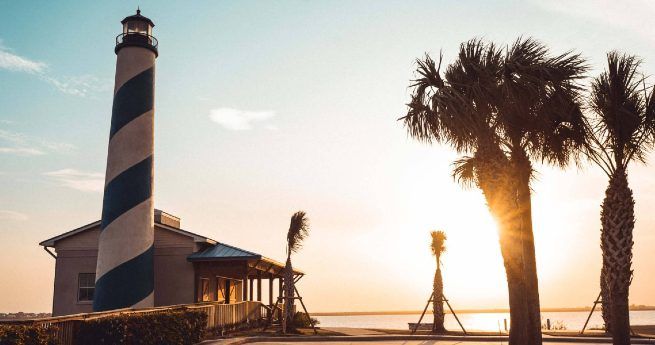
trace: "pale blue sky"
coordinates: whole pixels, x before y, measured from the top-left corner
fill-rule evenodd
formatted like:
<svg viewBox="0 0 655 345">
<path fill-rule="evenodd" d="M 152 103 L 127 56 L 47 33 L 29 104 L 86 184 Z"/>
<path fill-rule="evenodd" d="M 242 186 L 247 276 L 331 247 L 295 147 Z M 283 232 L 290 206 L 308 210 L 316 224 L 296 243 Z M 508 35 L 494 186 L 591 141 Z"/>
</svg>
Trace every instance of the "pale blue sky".
<svg viewBox="0 0 655 345">
<path fill-rule="evenodd" d="M 54 262 L 36 243 L 99 218 L 111 109 L 114 67 L 114 38 L 121 30 L 120 19 L 133 13 L 137 5 L 157 24 L 153 32 L 160 42 L 156 82 L 156 207 L 182 217 L 183 228 L 279 259 L 284 258 L 284 235 L 291 213 L 304 208 L 312 221 L 312 235 L 295 263 L 310 274 L 300 284 L 314 310 L 362 310 L 419 309 L 431 286 L 433 263 L 427 248 L 429 230 L 438 226 L 450 234 L 445 275 L 446 291 L 460 308 L 501 307 L 506 305 L 503 271 L 496 236 L 478 191 L 464 191 L 450 179 L 450 163 L 456 156 L 446 148 L 428 147 L 412 142 L 395 119 L 404 113 L 415 57 L 442 49 L 449 63 L 461 42 L 477 36 L 506 45 L 521 35 L 535 36 L 558 53 L 573 49 L 587 57 L 595 75 L 602 66 L 605 52 L 616 48 L 642 56 L 645 72 L 655 72 L 655 36 L 643 23 L 651 22 L 655 9 L 644 0 L 618 5 L 611 1 L 531 1 L 306 1 L 254 2 L 202 1 L 182 3 L 155 1 L 90 2 L 0 1 L 0 272 L 0 311 L 48 311 L 51 305 Z M 598 214 L 606 180 L 594 167 L 564 172 L 541 168 L 535 188 L 535 222 L 542 302 L 547 307 L 588 305 L 596 296 L 600 263 Z M 634 303 L 654 304 L 652 268 L 655 218 L 647 211 L 653 203 L 652 168 L 636 167 L 631 177 L 637 201 Z M 571 292 L 570 283 L 581 287 Z"/>
</svg>

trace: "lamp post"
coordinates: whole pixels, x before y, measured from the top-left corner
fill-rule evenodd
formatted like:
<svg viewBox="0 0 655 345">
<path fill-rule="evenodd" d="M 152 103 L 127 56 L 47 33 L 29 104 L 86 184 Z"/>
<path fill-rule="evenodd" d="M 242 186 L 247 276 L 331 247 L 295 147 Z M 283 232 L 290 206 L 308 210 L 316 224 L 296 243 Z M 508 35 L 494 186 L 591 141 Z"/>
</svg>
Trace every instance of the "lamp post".
<svg viewBox="0 0 655 345">
<path fill-rule="evenodd" d="M 122 20 L 123 31 L 116 39 L 115 52 L 117 56 L 114 93 L 108 151 L 96 274 L 96 281 L 93 306 L 95 312 L 130 307 L 141 308 L 154 306 L 154 269 L 153 265 L 154 221 L 153 187 L 154 119 L 154 92 L 155 60 L 158 55 L 157 41 L 152 35 L 153 22 L 138 11 Z"/>
</svg>

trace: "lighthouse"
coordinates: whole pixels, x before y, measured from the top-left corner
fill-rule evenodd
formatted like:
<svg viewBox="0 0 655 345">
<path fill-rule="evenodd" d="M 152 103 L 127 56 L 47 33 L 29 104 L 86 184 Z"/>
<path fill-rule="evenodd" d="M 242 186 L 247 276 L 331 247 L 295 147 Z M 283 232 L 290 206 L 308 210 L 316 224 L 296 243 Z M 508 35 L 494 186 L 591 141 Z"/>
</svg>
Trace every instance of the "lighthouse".
<svg viewBox="0 0 655 345">
<path fill-rule="evenodd" d="M 141 308 L 154 306 L 154 279 L 153 258 L 154 228 L 153 184 L 154 128 L 154 96 L 155 62 L 158 55 L 157 40 L 152 36 L 153 22 L 138 11 L 122 20 L 123 29 L 116 39 L 115 52 L 117 56 L 114 91 L 101 222 L 101 231 L 99 239 L 93 311 L 102 311 L 130 307 Z"/>
</svg>

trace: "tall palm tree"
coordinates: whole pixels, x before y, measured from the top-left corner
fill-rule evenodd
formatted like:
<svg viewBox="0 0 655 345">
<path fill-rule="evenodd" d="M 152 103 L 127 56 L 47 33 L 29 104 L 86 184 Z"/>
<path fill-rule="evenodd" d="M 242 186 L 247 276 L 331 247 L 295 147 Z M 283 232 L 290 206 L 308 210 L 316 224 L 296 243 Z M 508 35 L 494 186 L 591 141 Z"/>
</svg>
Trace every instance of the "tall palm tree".
<svg viewBox="0 0 655 345">
<path fill-rule="evenodd" d="M 501 103 L 497 118 L 502 137 L 507 146 L 513 171 L 513 179 L 516 186 L 516 201 L 518 213 L 518 220 L 515 224 L 519 227 L 520 240 L 522 247 L 520 252 L 524 259 L 523 266 L 530 328 L 528 337 L 536 341 L 541 341 L 541 323 L 531 206 L 531 191 L 530 184 L 533 174 L 533 161 L 540 161 L 564 168 L 571 160 L 577 162 L 586 142 L 587 134 L 583 114 L 581 110 L 581 88 L 578 82 L 587 68 L 580 55 L 569 52 L 556 56 L 550 56 L 547 47 L 532 39 L 518 39 L 507 51 L 502 83 Z"/>
<path fill-rule="evenodd" d="M 407 115 L 403 118 L 410 134 L 415 138 L 428 143 L 437 142 L 450 144 L 457 152 L 470 155 L 455 162 L 454 176 L 465 185 L 479 187 L 485 197 L 489 209 L 499 225 L 500 244 L 507 275 L 511 321 L 510 344 L 541 344 L 538 289 L 531 219 L 529 182 L 532 175 L 531 158 L 564 166 L 580 145 L 580 133 L 585 133 L 578 100 L 578 88 L 574 82 L 585 69 L 578 55 L 568 53 L 552 58 L 546 47 L 530 38 L 518 40 L 504 51 L 495 45 L 472 40 L 461 45 L 457 60 L 446 68 L 443 79 L 440 72 L 441 58 L 438 65 L 428 56 L 418 62 L 417 72 L 420 77 L 410 86 L 414 88 Z"/>
<path fill-rule="evenodd" d="M 606 328 L 610 328 L 614 344 L 630 344 L 629 303 L 629 288 L 633 272 L 631 267 L 633 240 L 633 230 L 635 222 L 633 195 L 628 183 L 627 174 L 628 165 L 633 161 L 644 162 L 647 150 L 651 148 L 655 121 L 655 100 L 652 89 L 648 92 L 644 84 L 644 80 L 639 72 L 640 60 L 633 56 L 622 54 L 614 51 L 607 54 L 607 69 L 592 82 L 591 93 L 589 105 L 595 116 L 590 120 L 590 127 L 593 133 L 588 157 L 603 169 L 608 177 L 609 182 L 601 208 L 601 246 L 603 257 L 603 264 L 601 274 L 601 288 L 603 295 L 603 316 L 609 323 Z"/>
<path fill-rule="evenodd" d="M 298 211 L 292 215 L 289 229 L 287 235 L 287 249 L 286 247 L 287 256 L 284 274 L 284 309 L 283 332 L 295 331 L 294 320 L 294 302 L 295 288 L 293 270 L 291 259 L 291 254 L 297 252 L 302 246 L 302 242 L 309 234 L 309 221 L 304 211 Z"/>
<path fill-rule="evenodd" d="M 441 255 L 446 251 L 445 242 L 447 238 L 444 231 L 431 231 L 431 250 L 436 259 L 436 268 L 433 283 L 433 324 L 432 331 L 435 333 L 445 333 L 446 331 L 444 324 L 445 314 L 443 304 L 444 297 L 443 296 L 443 281 L 441 269 Z"/>
</svg>

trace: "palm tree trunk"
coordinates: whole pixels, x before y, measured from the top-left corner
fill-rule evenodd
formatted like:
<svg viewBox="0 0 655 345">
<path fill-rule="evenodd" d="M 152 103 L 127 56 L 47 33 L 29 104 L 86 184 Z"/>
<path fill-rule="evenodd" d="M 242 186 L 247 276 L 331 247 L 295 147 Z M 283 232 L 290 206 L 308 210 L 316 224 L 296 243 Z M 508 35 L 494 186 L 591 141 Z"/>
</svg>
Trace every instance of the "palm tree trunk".
<svg viewBox="0 0 655 345">
<path fill-rule="evenodd" d="M 433 322 L 432 333 L 445 333 L 444 320 L 445 318 L 443 304 L 443 283 L 442 274 L 441 270 L 439 266 L 439 262 L 437 262 L 437 268 L 435 272 L 433 283 Z"/>
<path fill-rule="evenodd" d="M 601 312 L 605 327 L 605 332 L 611 334 L 612 330 L 611 315 L 611 298 L 609 289 L 606 283 L 607 276 L 607 272 L 605 268 L 607 264 L 604 255 L 603 257 L 603 268 L 601 268 L 601 276 L 600 283 L 602 307 Z"/>
<path fill-rule="evenodd" d="M 530 178 L 531 180 L 532 167 L 530 162 L 522 151 L 515 167 L 517 170 L 517 198 L 520 220 L 520 227 L 524 273 L 525 286 L 526 290 L 528 320 L 527 321 L 529 344 L 542 344 L 541 322 L 539 292 L 533 229 L 532 224 Z"/>
<path fill-rule="evenodd" d="M 523 278 L 524 274 L 524 268 L 522 263 L 520 237 L 517 227 L 509 222 L 505 222 L 500 228 L 500 235 L 501 251 L 505 267 L 508 285 L 510 316 L 510 322 L 509 345 L 519 345 L 530 344 L 529 339 L 528 327 L 529 315 L 526 301 L 527 299 L 525 282 Z"/>
<path fill-rule="evenodd" d="M 284 333 L 291 332 L 295 332 L 294 317 L 294 296 L 295 292 L 293 274 L 293 270 L 290 258 L 290 255 L 289 255 L 286 262 L 284 276 L 284 290 L 285 298 L 284 313 L 285 315 L 283 323 Z"/>
<path fill-rule="evenodd" d="M 524 277 L 523 250 L 520 222 L 517 213 L 517 205 L 516 184 L 510 164 L 505 155 L 498 149 L 481 147 L 476 153 L 476 157 L 480 163 L 476 170 L 478 184 L 484 195 L 491 213 L 498 223 L 499 231 L 499 240 L 507 278 L 509 299 L 511 328 L 509 338 L 509 345 L 525 345 L 542 344 L 531 342 L 528 330 L 530 329 L 527 293 Z"/>
<path fill-rule="evenodd" d="M 634 200 L 629 186 L 625 169 L 619 168 L 611 176 L 602 206 L 601 219 L 602 228 L 601 233 L 601 247 L 603 255 L 603 269 L 606 273 L 605 280 L 610 296 L 611 320 L 613 345 L 630 345 L 630 330 L 628 301 L 629 291 L 632 275 L 631 265 L 633 241 L 633 230 L 635 221 L 634 214 Z"/>
</svg>

